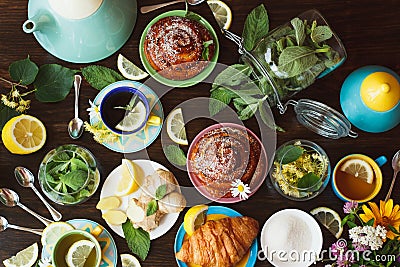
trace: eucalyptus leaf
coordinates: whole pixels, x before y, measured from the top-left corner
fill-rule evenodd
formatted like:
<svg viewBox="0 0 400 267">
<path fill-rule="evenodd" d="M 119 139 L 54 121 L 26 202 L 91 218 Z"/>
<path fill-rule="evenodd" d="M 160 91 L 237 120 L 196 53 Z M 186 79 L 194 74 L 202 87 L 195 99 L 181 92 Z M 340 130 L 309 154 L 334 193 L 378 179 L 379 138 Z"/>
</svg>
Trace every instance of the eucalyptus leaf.
<svg viewBox="0 0 400 267">
<path fill-rule="evenodd" d="M 287 164 L 297 160 L 304 152 L 304 150 L 302 147 L 294 145 L 289 145 L 285 146 L 276 152 L 277 162 L 283 164 Z"/>
<path fill-rule="evenodd" d="M 185 166 L 186 164 L 186 157 L 183 151 L 176 145 L 169 145 L 164 148 L 164 152 L 166 157 L 170 162 L 179 166 Z"/>
<path fill-rule="evenodd" d="M 156 200 L 154 199 L 152 200 L 147 204 L 146 215 L 146 216 L 150 216 L 156 213 L 158 209 L 158 204 Z"/>
<path fill-rule="evenodd" d="M 10 119 L 19 115 L 20 113 L 16 111 L 16 110 L 4 105 L 3 102 L 0 101 L 0 132 L 1 132 L 4 126 Z"/>
<path fill-rule="evenodd" d="M 243 30 L 242 36 L 245 48 L 249 51 L 251 51 L 259 40 L 263 37 L 266 36 L 269 31 L 269 20 L 267 12 L 264 5 L 262 4 L 251 11 L 249 15 L 247 16 Z"/>
<path fill-rule="evenodd" d="M 45 64 L 40 67 L 38 74 L 34 82 L 35 92 L 36 99 L 42 102 L 58 102 L 66 98 L 70 91 L 72 87 L 75 73 L 75 71 L 57 64 Z"/>
<path fill-rule="evenodd" d="M 29 59 L 29 55 L 27 58 L 22 60 L 16 61 L 10 64 L 9 69 L 9 73 L 12 80 L 23 85 L 28 85 L 34 82 L 35 79 L 39 71 L 39 69 L 37 65 Z"/>
<path fill-rule="evenodd" d="M 312 31 L 310 36 L 313 42 L 318 43 L 325 41 L 329 39 L 333 36 L 332 30 L 327 26 L 316 26 Z"/>
<path fill-rule="evenodd" d="M 307 189 L 310 191 L 317 191 L 321 186 L 321 181 L 320 177 L 315 174 L 311 172 L 307 174 L 306 174 L 301 178 L 299 180 L 297 184 L 298 187 L 303 189 Z"/>
<path fill-rule="evenodd" d="M 315 50 L 307 46 L 293 46 L 291 47 L 287 47 L 284 49 L 279 57 L 279 64 L 278 69 L 282 72 L 287 73 L 288 78 L 298 75 L 314 66 L 318 59 L 318 58 L 315 54 Z"/>
<path fill-rule="evenodd" d="M 117 72 L 109 68 L 103 66 L 95 65 L 90 65 L 81 69 L 82 73 L 82 74 L 88 83 L 94 88 L 98 90 L 101 90 L 110 84 L 121 80 L 125 80 L 125 78 Z"/>
<path fill-rule="evenodd" d="M 291 20 L 291 23 L 295 31 L 295 33 L 297 44 L 298 46 L 302 46 L 306 37 L 305 28 L 303 21 L 298 18 L 295 18 Z"/>
</svg>

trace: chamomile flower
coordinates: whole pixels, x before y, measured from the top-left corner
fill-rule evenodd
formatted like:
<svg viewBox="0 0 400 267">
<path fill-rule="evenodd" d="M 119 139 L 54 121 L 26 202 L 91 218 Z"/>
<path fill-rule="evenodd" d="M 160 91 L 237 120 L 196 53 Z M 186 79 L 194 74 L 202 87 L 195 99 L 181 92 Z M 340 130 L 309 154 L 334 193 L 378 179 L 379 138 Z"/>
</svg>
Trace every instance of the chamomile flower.
<svg viewBox="0 0 400 267">
<path fill-rule="evenodd" d="M 231 191 L 233 197 L 235 197 L 239 196 L 240 199 L 244 200 L 248 199 L 249 196 L 247 195 L 251 193 L 250 188 L 247 184 L 245 184 L 239 179 L 238 179 L 233 182 L 232 182 L 230 191 Z"/>
<path fill-rule="evenodd" d="M 99 116 L 100 112 L 99 114 L 99 107 L 94 104 L 90 99 L 89 101 L 90 107 L 86 109 L 89 113 L 89 117 L 91 118 Z"/>
<path fill-rule="evenodd" d="M 52 267 L 52 262 L 50 258 L 41 258 L 38 263 L 38 266 L 41 267 Z"/>
</svg>

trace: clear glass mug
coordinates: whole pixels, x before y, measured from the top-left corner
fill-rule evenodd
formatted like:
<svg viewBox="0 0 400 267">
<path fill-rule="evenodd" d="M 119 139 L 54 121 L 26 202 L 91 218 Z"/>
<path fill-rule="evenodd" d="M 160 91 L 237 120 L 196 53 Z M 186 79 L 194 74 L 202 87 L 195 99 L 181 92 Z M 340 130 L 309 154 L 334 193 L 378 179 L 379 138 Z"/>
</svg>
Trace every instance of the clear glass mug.
<svg viewBox="0 0 400 267">
<path fill-rule="evenodd" d="M 326 20 L 318 10 L 309 10 L 297 16 L 300 20 L 294 21 L 294 19 L 271 31 L 257 43 L 253 50 L 243 54 L 241 60 L 246 64 L 252 67 L 253 71 L 252 73 L 261 90 L 266 94 L 271 95 L 268 98 L 270 106 L 278 106 L 282 113 L 283 106 L 281 102 L 288 100 L 294 95 L 314 83 L 316 79 L 321 78 L 333 71 L 343 63 L 347 57 L 346 51 L 343 44 L 339 38 L 328 24 Z M 317 42 L 327 37 L 326 27 L 329 27 L 332 35 L 328 40 Z M 301 32 L 301 27 L 304 27 L 304 31 L 306 36 L 304 42 L 298 32 Z M 297 22 L 300 27 L 297 32 L 293 25 Z M 284 53 L 286 60 L 281 58 Z M 287 48 L 296 46 L 301 48 Z M 288 53 L 293 55 L 288 57 Z M 282 69 L 282 65 L 287 66 Z M 316 26 L 312 24 L 316 22 Z"/>
</svg>

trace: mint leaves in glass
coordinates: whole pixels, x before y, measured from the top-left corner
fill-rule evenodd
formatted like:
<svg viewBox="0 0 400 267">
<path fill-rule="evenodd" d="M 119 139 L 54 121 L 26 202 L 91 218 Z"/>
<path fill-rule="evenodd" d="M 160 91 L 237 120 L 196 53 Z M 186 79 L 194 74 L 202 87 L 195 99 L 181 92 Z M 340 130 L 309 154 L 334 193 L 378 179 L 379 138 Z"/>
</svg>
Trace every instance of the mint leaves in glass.
<svg viewBox="0 0 400 267">
<path fill-rule="evenodd" d="M 84 202 L 93 195 L 98 187 L 100 179 L 100 174 L 96 164 L 96 160 L 90 151 L 85 148 L 71 144 L 69 145 L 64 145 L 50 151 L 43 159 L 39 168 L 39 182 L 43 191 L 48 198 L 54 202 L 63 205 L 73 205 Z"/>
</svg>

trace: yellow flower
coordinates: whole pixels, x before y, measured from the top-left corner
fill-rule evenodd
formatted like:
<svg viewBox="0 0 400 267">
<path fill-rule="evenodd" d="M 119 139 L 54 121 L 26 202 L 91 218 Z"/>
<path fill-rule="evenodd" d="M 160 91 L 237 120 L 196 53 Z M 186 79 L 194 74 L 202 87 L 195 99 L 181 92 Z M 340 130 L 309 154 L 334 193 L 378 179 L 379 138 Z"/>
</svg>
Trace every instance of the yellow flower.
<svg viewBox="0 0 400 267">
<path fill-rule="evenodd" d="M 384 201 L 380 201 L 380 207 L 379 209 L 376 203 L 369 202 L 370 209 L 365 205 L 361 206 L 365 214 L 360 214 L 360 218 L 365 222 L 367 222 L 374 218 L 374 226 L 380 225 L 384 227 L 387 231 L 387 237 L 390 239 L 394 239 L 397 235 L 390 230 L 388 226 L 390 225 L 398 231 L 400 226 L 400 207 L 398 204 L 393 207 L 393 201 L 394 200 L 390 199 L 386 202 Z"/>
</svg>

